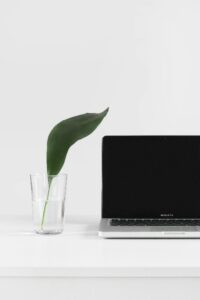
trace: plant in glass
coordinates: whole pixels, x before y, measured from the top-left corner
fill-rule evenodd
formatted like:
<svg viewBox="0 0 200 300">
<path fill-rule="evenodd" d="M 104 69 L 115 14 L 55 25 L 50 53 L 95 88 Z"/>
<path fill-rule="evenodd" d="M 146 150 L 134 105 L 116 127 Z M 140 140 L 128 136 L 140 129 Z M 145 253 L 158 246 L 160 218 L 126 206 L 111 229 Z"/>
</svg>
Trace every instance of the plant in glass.
<svg viewBox="0 0 200 300">
<path fill-rule="evenodd" d="M 99 125 L 107 114 L 109 109 L 108 108 L 100 113 L 88 113 L 72 117 L 62 121 L 55 126 L 51 131 L 48 137 L 47 144 L 47 176 L 31 175 L 31 182 L 33 206 L 33 211 L 36 229 L 36 232 L 41 233 L 59 233 L 63 231 L 64 209 L 65 198 L 66 178 L 66 174 L 61 174 L 59 173 L 63 166 L 67 156 L 67 154 L 71 146 L 79 140 L 91 134 Z"/>
</svg>

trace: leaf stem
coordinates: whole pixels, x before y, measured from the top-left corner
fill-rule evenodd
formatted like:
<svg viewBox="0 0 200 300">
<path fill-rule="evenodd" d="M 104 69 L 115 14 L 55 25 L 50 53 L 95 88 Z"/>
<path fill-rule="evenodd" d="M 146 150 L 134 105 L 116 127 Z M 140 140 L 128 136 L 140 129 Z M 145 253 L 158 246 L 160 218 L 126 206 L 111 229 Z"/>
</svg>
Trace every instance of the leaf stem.
<svg viewBox="0 0 200 300">
<path fill-rule="evenodd" d="M 51 185 L 52 179 L 50 178 L 48 182 L 48 189 L 47 196 L 44 206 L 42 217 L 41 225 L 41 229 L 43 232 L 44 228 L 45 216 L 46 214 L 47 206 L 49 199 Z"/>
</svg>

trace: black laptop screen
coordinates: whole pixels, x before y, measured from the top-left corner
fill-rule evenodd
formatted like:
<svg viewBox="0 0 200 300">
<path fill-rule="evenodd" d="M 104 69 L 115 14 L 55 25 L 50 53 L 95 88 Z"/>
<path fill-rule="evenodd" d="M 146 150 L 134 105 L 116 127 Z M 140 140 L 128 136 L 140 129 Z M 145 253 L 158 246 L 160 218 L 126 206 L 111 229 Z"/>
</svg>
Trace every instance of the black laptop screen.
<svg viewBox="0 0 200 300">
<path fill-rule="evenodd" d="M 106 136 L 103 140 L 103 166 L 102 171 L 103 175 L 102 206 L 102 216 L 105 218 L 200 218 L 200 136 Z"/>
</svg>

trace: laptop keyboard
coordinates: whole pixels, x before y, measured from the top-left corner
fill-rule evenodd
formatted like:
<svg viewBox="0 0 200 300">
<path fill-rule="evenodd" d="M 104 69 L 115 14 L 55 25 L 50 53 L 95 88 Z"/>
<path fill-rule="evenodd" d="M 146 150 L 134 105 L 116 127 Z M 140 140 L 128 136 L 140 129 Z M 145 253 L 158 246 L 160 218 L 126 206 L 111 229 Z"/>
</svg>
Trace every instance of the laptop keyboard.
<svg viewBox="0 0 200 300">
<path fill-rule="evenodd" d="M 111 219 L 111 220 L 110 224 L 113 226 L 200 226 L 200 219 Z"/>
</svg>

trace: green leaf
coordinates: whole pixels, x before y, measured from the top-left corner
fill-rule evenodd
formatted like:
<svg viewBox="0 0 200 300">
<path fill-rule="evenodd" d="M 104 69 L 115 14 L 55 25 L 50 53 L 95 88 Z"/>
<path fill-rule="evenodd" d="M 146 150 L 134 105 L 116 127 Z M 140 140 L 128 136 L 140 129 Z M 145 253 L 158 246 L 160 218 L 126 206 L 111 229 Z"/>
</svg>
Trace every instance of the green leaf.
<svg viewBox="0 0 200 300">
<path fill-rule="evenodd" d="M 77 141 L 89 135 L 96 129 L 108 112 L 109 108 L 106 109 L 106 110 L 98 114 L 96 113 L 88 113 L 72 117 L 68 119 L 62 121 L 55 126 L 50 133 L 48 137 L 47 146 L 47 173 L 50 175 L 57 175 L 61 169 L 65 161 L 69 148 Z"/>
</svg>

